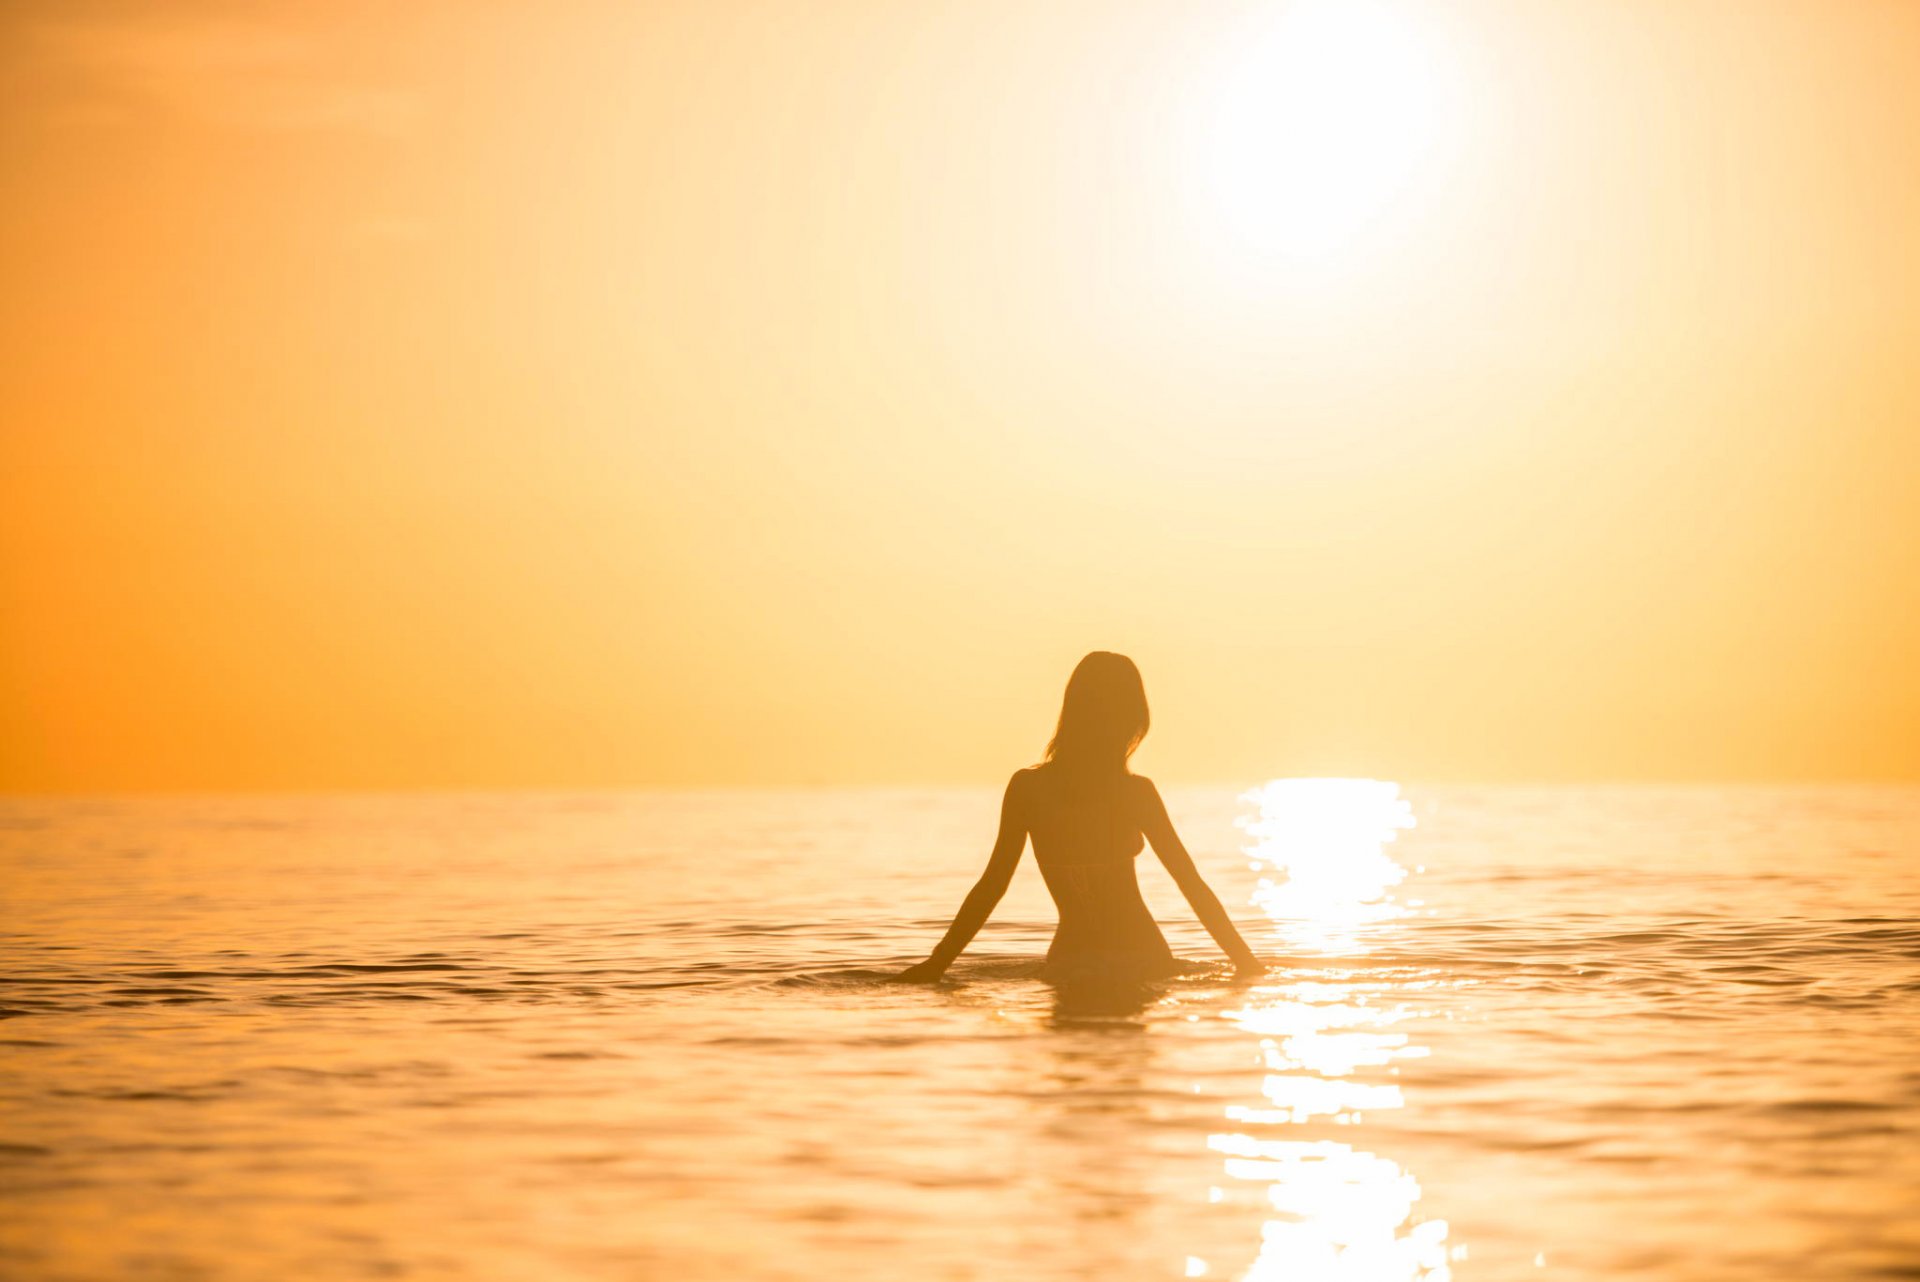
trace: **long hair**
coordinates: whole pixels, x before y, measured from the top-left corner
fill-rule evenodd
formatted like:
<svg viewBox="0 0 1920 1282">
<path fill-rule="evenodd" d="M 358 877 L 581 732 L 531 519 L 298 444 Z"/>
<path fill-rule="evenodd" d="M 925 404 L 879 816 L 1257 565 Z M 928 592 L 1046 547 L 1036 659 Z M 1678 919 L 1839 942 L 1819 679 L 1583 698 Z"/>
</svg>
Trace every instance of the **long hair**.
<svg viewBox="0 0 1920 1282">
<path fill-rule="evenodd" d="M 1125 774 L 1128 760 L 1150 728 L 1150 714 L 1140 673 L 1132 660 L 1115 652 L 1098 651 L 1087 654 L 1075 668 L 1067 684 L 1057 728 L 1045 752 L 1045 760 L 1076 775 Z"/>
</svg>

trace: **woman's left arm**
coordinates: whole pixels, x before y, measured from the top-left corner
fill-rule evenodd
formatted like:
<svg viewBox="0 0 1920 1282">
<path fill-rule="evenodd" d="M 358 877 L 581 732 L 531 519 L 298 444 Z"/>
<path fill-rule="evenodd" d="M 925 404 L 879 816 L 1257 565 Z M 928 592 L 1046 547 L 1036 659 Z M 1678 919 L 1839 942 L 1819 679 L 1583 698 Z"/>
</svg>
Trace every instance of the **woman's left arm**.
<svg viewBox="0 0 1920 1282">
<path fill-rule="evenodd" d="M 911 982 L 937 981 L 956 957 L 965 949 L 1003 896 L 1026 845 L 1027 831 L 1023 791 L 1024 771 L 1013 775 L 1004 793 L 997 837 L 986 869 L 966 897 L 950 928 L 928 959 L 895 976 L 899 980 Z"/>
<path fill-rule="evenodd" d="M 1240 971 L 1257 972 L 1265 968 L 1243 938 L 1213 891 L 1208 887 L 1174 828 L 1165 806 L 1151 780 L 1140 777 L 1142 805 L 1141 818 L 1143 833 L 1206 929 Z"/>
</svg>

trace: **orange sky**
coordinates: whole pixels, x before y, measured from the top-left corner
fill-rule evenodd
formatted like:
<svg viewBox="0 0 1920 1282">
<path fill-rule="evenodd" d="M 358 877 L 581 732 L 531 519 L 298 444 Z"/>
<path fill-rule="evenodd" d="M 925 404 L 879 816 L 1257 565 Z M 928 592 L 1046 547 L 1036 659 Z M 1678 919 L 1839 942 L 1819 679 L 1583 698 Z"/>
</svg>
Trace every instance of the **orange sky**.
<svg viewBox="0 0 1920 1282">
<path fill-rule="evenodd" d="M 0 786 L 13 790 L 987 781 L 1038 755 L 1071 664 L 1091 647 L 1137 657 L 1157 713 L 1141 765 L 1173 781 L 1339 773 L 1410 779 L 1920 778 L 1920 33 L 1920 6 L 1905 4 L 1238 4 L 310 4 L 10 3 L 0 27 Z"/>
</svg>

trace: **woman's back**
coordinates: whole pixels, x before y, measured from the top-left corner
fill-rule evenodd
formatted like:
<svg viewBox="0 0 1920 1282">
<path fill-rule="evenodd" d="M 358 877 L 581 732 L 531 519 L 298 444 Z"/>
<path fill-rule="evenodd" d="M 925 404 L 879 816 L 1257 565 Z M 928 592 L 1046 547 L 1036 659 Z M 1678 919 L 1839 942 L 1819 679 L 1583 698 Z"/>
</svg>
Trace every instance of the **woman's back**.
<svg viewBox="0 0 1920 1282">
<path fill-rule="evenodd" d="M 1050 763 L 1022 772 L 1027 827 L 1036 860 L 1058 910 L 1061 921 L 1048 954 L 1049 968 L 1095 966 L 1103 969 L 1162 970 L 1174 959 L 1139 892 L 1134 859 L 1146 846 L 1142 825 L 1150 782 L 1125 771 L 1092 773 L 1065 770 L 1059 763 Z"/>
</svg>

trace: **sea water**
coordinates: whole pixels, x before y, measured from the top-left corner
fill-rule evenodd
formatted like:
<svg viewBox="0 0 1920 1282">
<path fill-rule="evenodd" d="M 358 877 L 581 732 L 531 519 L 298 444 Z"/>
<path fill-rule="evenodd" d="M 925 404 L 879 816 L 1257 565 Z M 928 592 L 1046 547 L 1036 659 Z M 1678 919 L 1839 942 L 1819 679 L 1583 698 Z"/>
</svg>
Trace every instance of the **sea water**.
<svg viewBox="0 0 1920 1282">
<path fill-rule="evenodd" d="M 992 922 L 938 987 L 892 986 L 882 976 L 926 954 L 985 860 L 998 790 L 714 792 L 5 801 L 0 810 L 0 1276 L 10 1279 L 1330 1279 L 1860 1279 L 1920 1276 L 1920 790 L 1892 788 L 1424 788 L 1369 781 L 1291 780 L 1260 787 L 1164 790 L 1199 865 L 1275 970 L 1245 981 L 1220 964 L 1150 988 L 1059 992 L 1034 976 L 1053 915 L 1029 855 Z M 1204 963 L 1220 958 L 1149 853 L 1141 881 L 1177 953 Z"/>
</svg>

